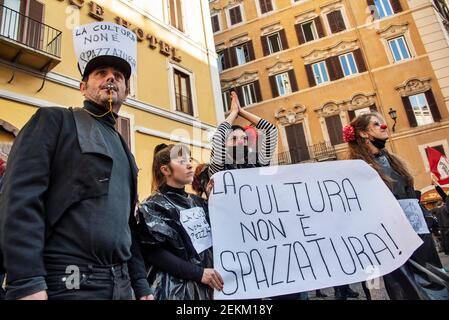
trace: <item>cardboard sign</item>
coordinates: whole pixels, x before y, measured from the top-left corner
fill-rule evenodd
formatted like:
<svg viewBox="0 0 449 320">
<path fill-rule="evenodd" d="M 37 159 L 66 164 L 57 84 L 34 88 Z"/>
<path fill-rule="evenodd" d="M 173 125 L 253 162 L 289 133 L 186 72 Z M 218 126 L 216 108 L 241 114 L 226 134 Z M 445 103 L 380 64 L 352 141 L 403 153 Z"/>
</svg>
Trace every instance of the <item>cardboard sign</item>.
<svg viewBox="0 0 449 320">
<path fill-rule="evenodd" d="M 180 219 L 181 223 L 188 234 L 191 240 L 194 247 L 198 254 L 211 247 L 212 245 L 211 229 L 206 217 L 204 210 L 200 207 L 196 207 L 194 208 L 188 209 L 180 211 Z"/>
<path fill-rule="evenodd" d="M 131 67 L 132 73 L 136 73 L 137 41 L 136 35 L 130 30 L 117 24 L 106 22 L 96 22 L 89 24 L 80 26 L 74 29 L 73 34 L 74 48 L 81 74 L 83 74 L 86 66 L 89 61 L 99 56 L 113 56 L 121 58 L 128 62 Z"/>
</svg>

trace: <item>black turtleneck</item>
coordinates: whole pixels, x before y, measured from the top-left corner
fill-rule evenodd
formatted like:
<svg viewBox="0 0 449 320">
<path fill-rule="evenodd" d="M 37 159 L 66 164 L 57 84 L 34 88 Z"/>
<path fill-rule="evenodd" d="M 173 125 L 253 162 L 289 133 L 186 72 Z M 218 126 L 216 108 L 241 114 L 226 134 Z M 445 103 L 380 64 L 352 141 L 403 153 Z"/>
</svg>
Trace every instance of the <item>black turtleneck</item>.
<svg viewBox="0 0 449 320">
<path fill-rule="evenodd" d="M 108 152 L 112 156 L 113 164 L 109 184 L 109 190 L 107 195 L 83 200 L 72 207 L 64 214 L 48 241 L 44 254 L 46 264 L 58 263 L 83 265 L 87 264 L 102 265 L 110 265 L 125 262 L 131 258 L 131 234 L 128 221 L 130 216 L 132 186 L 133 182 L 130 164 L 120 138 L 114 127 L 116 121 L 110 112 L 102 117 L 93 117 L 101 135 L 104 139 Z M 84 108 L 91 113 L 98 115 L 104 114 L 108 110 L 90 101 L 84 101 Z"/>
<path fill-rule="evenodd" d="M 186 192 L 184 187 L 182 188 L 177 188 L 170 186 L 166 184 L 159 188 L 162 193 L 172 192 L 183 196 L 188 196 L 188 193 Z"/>
<path fill-rule="evenodd" d="M 94 102 L 85 99 L 84 104 L 84 109 L 88 110 L 91 114 L 97 115 L 97 116 L 105 114 L 109 109 L 108 108 L 110 107 L 101 106 Z M 118 116 L 114 111 L 112 115 L 110 112 L 105 115 L 101 117 L 94 117 L 102 123 L 103 123 L 113 128 L 114 128 L 115 124 L 116 124 L 116 120 L 115 120 Z"/>
</svg>

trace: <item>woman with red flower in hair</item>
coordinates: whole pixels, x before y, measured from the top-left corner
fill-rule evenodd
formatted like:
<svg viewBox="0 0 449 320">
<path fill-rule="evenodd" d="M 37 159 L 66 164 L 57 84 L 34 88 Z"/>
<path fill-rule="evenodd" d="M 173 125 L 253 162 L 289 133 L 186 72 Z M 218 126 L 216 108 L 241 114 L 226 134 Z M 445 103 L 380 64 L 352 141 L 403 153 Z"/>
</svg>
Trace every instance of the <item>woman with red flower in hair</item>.
<svg viewBox="0 0 449 320">
<path fill-rule="evenodd" d="M 349 148 L 348 158 L 364 160 L 376 171 L 398 200 L 406 200 L 416 201 L 417 193 L 414 188 L 413 178 L 405 164 L 399 157 L 385 149 L 385 145 L 389 137 L 387 126 L 382 116 L 376 112 L 360 114 L 347 126 L 343 129 L 343 137 Z M 385 288 L 390 299 L 394 300 L 441 299 L 431 287 L 425 288 L 421 281 L 427 282 L 424 270 L 427 263 L 439 268 L 443 268 L 430 233 L 418 234 L 424 242 L 402 267 L 383 277 Z M 426 215 L 423 209 L 416 213 Z"/>
</svg>

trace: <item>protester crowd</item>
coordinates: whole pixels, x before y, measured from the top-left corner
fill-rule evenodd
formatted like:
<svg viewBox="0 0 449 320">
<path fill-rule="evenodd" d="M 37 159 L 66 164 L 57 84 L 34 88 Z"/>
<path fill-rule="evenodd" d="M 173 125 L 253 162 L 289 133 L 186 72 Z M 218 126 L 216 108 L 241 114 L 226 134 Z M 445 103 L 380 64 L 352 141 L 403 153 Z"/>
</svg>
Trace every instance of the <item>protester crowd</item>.
<svg viewBox="0 0 449 320">
<path fill-rule="evenodd" d="M 214 184 L 212 176 L 219 171 L 256 168 L 270 165 L 278 142 L 278 132 L 276 126 L 240 107 L 237 95 L 232 92 L 230 114 L 218 127 L 212 141 L 211 161 L 194 168 L 189 148 L 182 144 L 161 144 L 155 147 L 152 161 L 152 194 L 139 204 L 137 194 L 137 167 L 132 153 L 114 126 L 120 108 L 129 93 L 129 80 L 133 70 L 130 60 L 119 56 L 101 55 L 79 64 L 81 75 L 80 91 L 84 98 L 83 108 L 40 108 L 18 134 L 6 164 L 0 161 L 0 264 L 6 299 L 77 299 L 204 300 L 214 299 L 214 290 L 222 290 L 226 284 L 218 271 L 214 269 L 212 243 L 193 244 L 184 224 L 190 215 L 201 218 L 204 226 L 209 226 L 208 198 Z M 413 177 L 402 159 L 385 148 L 389 133 L 384 120 L 379 113 L 366 113 L 354 118 L 342 133 L 349 147 L 348 159 L 363 160 L 375 169 L 397 200 L 420 198 L 414 187 Z M 447 291 L 432 280 L 443 268 L 431 234 L 421 234 L 422 244 L 402 267 L 383 277 L 384 289 L 389 299 L 448 299 Z M 436 220 L 447 240 L 449 215 L 445 202 L 432 212 L 422 209 L 430 230 L 435 230 Z M 357 298 L 358 294 L 348 285 L 335 287 L 335 299 Z M 76 289 L 69 286 L 69 266 L 78 266 L 80 273 Z M 272 297 L 268 299 L 308 299 L 307 291 L 294 294 Z M 249 126 L 244 127 L 234 124 L 238 118 L 249 122 Z M 370 299 L 370 290 L 362 283 L 365 296 Z M 318 289 L 315 296 L 325 297 Z M 190 185 L 196 194 L 187 192 Z"/>
</svg>

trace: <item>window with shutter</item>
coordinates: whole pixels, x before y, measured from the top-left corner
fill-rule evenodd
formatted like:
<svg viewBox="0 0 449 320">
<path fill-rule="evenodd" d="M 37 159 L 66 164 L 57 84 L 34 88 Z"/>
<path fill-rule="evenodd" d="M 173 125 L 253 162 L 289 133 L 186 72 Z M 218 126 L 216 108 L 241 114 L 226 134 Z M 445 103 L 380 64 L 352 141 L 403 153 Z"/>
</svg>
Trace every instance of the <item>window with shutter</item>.
<svg viewBox="0 0 449 320">
<path fill-rule="evenodd" d="M 275 78 L 277 91 L 279 96 L 281 96 L 292 93 L 292 89 L 291 82 L 288 72 L 287 72 L 276 75 Z"/>
<path fill-rule="evenodd" d="M 218 14 L 211 16 L 211 20 L 213 32 L 215 33 L 219 31 L 220 31 L 220 25 L 219 18 Z"/>
<path fill-rule="evenodd" d="M 126 143 L 129 149 L 131 150 L 131 136 L 130 119 L 122 116 L 118 116 L 115 127 L 117 131 L 122 137 Z"/>
<path fill-rule="evenodd" d="M 267 36 L 266 35 L 267 39 L 269 54 L 272 54 L 279 51 L 283 50 L 280 35 L 279 33 L 275 33 Z"/>
<path fill-rule="evenodd" d="M 242 22 L 242 18 L 241 9 L 240 5 L 237 6 L 230 9 L 229 10 L 230 24 L 233 25 L 237 24 L 241 22 Z"/>
<path fill-rule="evenodd" d="M 262 101 L 262 97 L 261 93 L 260 84 L 258 80 L 257 79 L 254 83 L 254 85 L 256 96 L 256 102 L 260 102 Z"/>
<path fill-rule="evenodd" d="M 228 112 L 230 109 L 231 101 L 230 90 L 229 90 L 222 92 L 222 96 L 224 112 Z"/>
<path fill-rule="evenodd" d="M 351 121 L 356 117 L 355 112 L 354 110 L 350 110 L 348 111 L 349 121 Z"/>
<path fill-rule="evenodd" d="M 249 41 L 245 44 L 247 45 L 248 53 L 249 60 L 247 61 L 251 61 L 255 60 L 255 54 L 253 45 L 252 41 Z"/>
<path fill-rule="evenodd" d="M 312 65 L 308 64 L 309 65 L 305 65 L 306 72 L 308 81 L 310 87 L 316 86 L 316 83 L 314 74 L 312 69 Z"/>
<path fill-rule="evenodd" d="M 408 97 L 411 107 L 418 126 L 429 124 L 434 122 L 431 111 L 429 105 L 429 104 L 424 93 L 420 93 L 422 94 L 412 95 Z"/>
<path fill-rule="evenodd" d="M 314 77 L 314 81 L 317 85 L 325 83 L 330 81 L 325 61 L 321 61 L 312 65 L 312 69 Z"/>
<path fill-rule="evenodd" d="M 176 110 L 193 116 L 193 112 L 192 95 L 191 89 L 190 76 L 182 72 L 177 69 L 174 69 L 174 84 L 175 90 Z"/>
<path fill-rule="evenodd" d="M 358 73 L 358 72 L 355 60 L 353 53 L 346 53 L 348 54 L 340 55 L 339 57 L 340 63 L 343 70 L 343 73 L 345 77 L 347 77 Z"/>
<path fill-rule="evenodd" d="M 267 36 L 262 36 L 261 39 L 262 48 L 264 56 L 266 56 L 270 54 L 270 48 L 269 50 L 268 40 Z"/>
<path fill-rule="evenodd" d="M 400 0 L 391 0 L 391 5 L 394 12 L 394 13 L 398 13 L 403 11 L 402 6 Z"/>
<path fill-rule="evenodd" d="M 366 65 L 363 56 L 361 49 L 357 49 L 353 52 L 357 67 L 358 71 L 359 72 L 361 73 L 367 71 Z"/>
<path fill-rule="evenodd" d="M 182 4 L 182 0 L 170 0 L 168 1 L 170 16 L 170 24 L 174 27 L 183 32 L 184 31 L 183 20 Z"/>
<path fill-rule="evenodd" d="M 340 10 L 335 10 L 337 11 L 330 12 L 327 16 L 330 28 L 332 33 L 337 33 L 345 30 L 346 28 L 342 14 Z"/>
<path fill-rule="evenodd" d="M 276 82 L 276 76 L 270 76 L 269 78 L 270 86 L 272 94 L 272 97 L 275 98 L 279 96 L 279 95 Z"/>
<path fill-rule="evenodd" d="M 28 3 L 28 12 L 26 15 L 31 19 L 26 19 L 24 26 L 24 42 L 31 47 L 37 49 L 42 49 L 43 45 L 43 32 L 42 23 L 44 19 L 44 4 L 38 1 L 34 0 L 30 0 Z"/>
<path fill-rule="evenodd" d="M 242 106 L 247 106 L 253 104 L 257 102 L 257 97 L 256 93 L 255 84 L 254 83 L 250 83 L 242 86 L 243 99 L 242 103 L 243 102 Z"/>
<path fill-rule="evenodd" d="M 273 7 L 272 0 L 259 0 L 259 5 L 261 13 L 262 14 L 264 14 L 268 12 L 273 11 Z"/>
<path fill-rule="evenodd" d="M 236 59 L 237 65 L 241 65 L 246 63 L 246 62 L 250 61 L 250 55 L 247 43 L 243 43 L 243 44 L 234 47 L 233 50 L 235 50 Z"/>
<path fill-rule="evenodd" d="M 435 98 L 431 89 L 424 93 L 426 97 L 427 101 L 429 105 L 430 110 L 434 121 L 437 122 L 441 121 L 441 115 L 439 111 L 438 106 L 436 103 L 436 102 Z"/>
<path fill-rule="evenodd" d="M 390 0 L 374 0 L 374 4 L 376 9 L 376 11 L 374 14 L 374 18 L 377 19 L 378 19 L 390 16 L 394 14 L 394 11 L 392 6 L 390 2 Z"/>
<path fill-rule="evenodd" d="M 325 62 L 330 80 L 333 81 L 344 77 L 343 71 L 338 57 L 334 56 L 329 58 L 325 60 Z"/>
<path fill-rule="evenodd" d="M 343 138 L 342 129 L 342 124 L 341 119 L 339 115 L 333 115 L 335 116 L 330 116 L 325 118 L 325 122 L 331 144 L 334 145 L 340 144 L 344 142 Z"/>
<path fill-rule="evenodd" d="M 402 100 L 406 114 L 410 127 L 416 127 L 417 125 L 416 116 L 415 118 L 413 107 L 412 109 L 411 103 L 408 97 L 402 97 Z"/>
<path fill-rule="evenodd" d="M 221 72 L 227 68 L 226 59 L 225 53 L 226 49 L 225 50 L 218 52 L 217 51 L 218 66 L 219 72 Z"/>
<path fill-rule="evenodd" d="M 2 4 L 7 8 L 0 7 L 1 24 L 0 27 L 0 35 L 1 35 L 14 40 L 19 40 L 23 29 L 21 16 L 17 12 L 24 14 L 25 7 L 21 6 L 21 2 L 17 0 L 5 0 Z"/>
<path fill-rule="evenodd" d="M 325 36 L 324 29 L 321 20 L 321 18 L 319 16 L 314 19 L 315 25 L 318 35 L 319 38 L 321 38 Z"/>
<path fill-rule="evenodd" d="M 283 29 L 279 31 L 279 35 L 281 42 L 281 50 L 287 50 L 288 48 L 288 44 L 286 34 L 284 29 Z"/>
<path fill-rule="evenodd" d="M 290 82 L 291 91 L 294 92 L 298 91 L 298 87 L 296 78 L 294 70 L 289 70 L 288 73 L 289 78 Z"/>
<path fill-rule="evenodd" d="M 304 41 L 305 42 L 307 42 L 315 40 L 319 38 L 315 23 L 315 20 L 313 20 L 301 24 L 301 30 Z"/>
<path fill-rule="evenodd" d="M 404 36 L 402 36 L 389 40 L 387 40 L 393 57 L 395 62 L 400 62 L 398 61 L 406 60 L 411 58 L 411 55 L 405 39 Z"/>
</svg>

